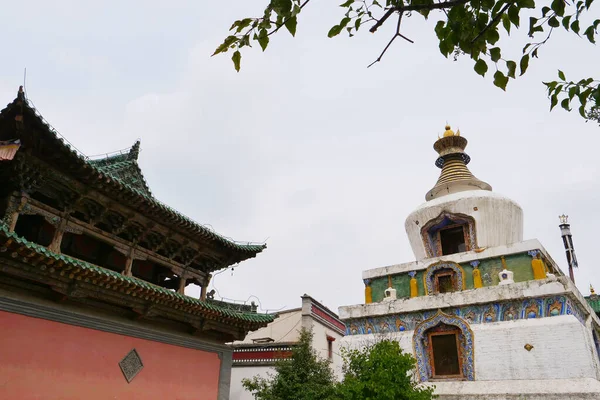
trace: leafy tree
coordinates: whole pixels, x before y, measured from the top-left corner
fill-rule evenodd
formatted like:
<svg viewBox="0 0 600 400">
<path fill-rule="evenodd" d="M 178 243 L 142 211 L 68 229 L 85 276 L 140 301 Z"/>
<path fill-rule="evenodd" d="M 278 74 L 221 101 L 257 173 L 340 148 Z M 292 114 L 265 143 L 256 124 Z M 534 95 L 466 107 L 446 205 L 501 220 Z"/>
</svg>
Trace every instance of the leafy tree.
<svg viewBox="0 0 600 400">
<path fill-rule="evenodd" d="M 303 329 L 300 333 L 299 341 L 293 350 L 291 358 L 278 361 L 275 367 L 276 374 L 271 375 L 267 378 L 256 376 L 251 379 L 243 379 L 242 383 L 245 389 L 249 391 L 259 400 L 325 400 L 332 399 L 335 389 L 335 380 L 328 360 L 320 359 L 311 346 L 313 333 Z"/>
<path fill-rule="evenodd" d="M 419 385 L 413 380 L 411 372 L 415 366 L 415 359 L 409 354 L 403 353 L 397 341 L 389 340 L 382 340 L 373 345 L 357 350 L 342 350 L 344 361 L 344 380 L 337 386 L 337 395 L 339 400 L 429 400 L 433 398 L 433 388 Z"/>
<path fill-rule="evenodd" d="M 589 18 L 589 11 L 595 0 L 455 0 L 340 0 L 344 15 L 340 22 L 330 29 L 327 36 L 331 38 L 345 32 L 352 38 L 365 24 L 373 34 L 385 23 L 395 23 L 395 32 L 379 56 L 370 66 L 380 61 L 395 40 L 401 39 L 413 42 L 402 29 L 402 20 L 412 17 L 428 18 L 435 13 L 440 18 L 435 27 L 441 53 L 446 57 L 468 56 L 472 59 L 475 73 L 485 77 L 491 65 L 493 72 L 493 84 L 505 91 L 509 81 L 525 74 L 532 59 L 537 58 L 540 50 L 550 39 L 555 29 L 563 29 L 594 44 L 600 19 Z M 213 55 L 232 50 L 234 67 L 239 71 L 241 60 L 241 49 L 257 41 L 263 52 L 267 47 L 271 37 L 284 27 L 293 37 L 296 32 L 299 15 L 311 0 L 269 0 L 262 16 L 241 19 L 234 22 L 230 29 L 231 33 L 215 51 Z M 570 111 L 572 106 L 576 106 L 583 118 L 592 119 L 600 106 L 600 81 L 589 77 L 568 82 L 563 71 L 558 71 L 558 81 L 545 82 L 552 109 L 560 102 L 561 107 Z M 528 31 L 529 42 L 524 44 L 520 57 L 515 60 L 504 57 L 500 41 L 502 29 L 508 36 L 504 39 L 514 41 L 509 34 L 523 27 Z"/>
</svg>

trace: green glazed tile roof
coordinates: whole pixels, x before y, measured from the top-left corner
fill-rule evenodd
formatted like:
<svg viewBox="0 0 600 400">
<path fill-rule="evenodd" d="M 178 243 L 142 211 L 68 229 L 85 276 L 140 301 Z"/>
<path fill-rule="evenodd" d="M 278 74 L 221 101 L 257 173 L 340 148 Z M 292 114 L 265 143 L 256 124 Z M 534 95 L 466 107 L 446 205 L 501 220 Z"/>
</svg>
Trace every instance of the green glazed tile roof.
<svg viewBox="0 0 600 400">
<path fill-rule="evenodd" d="M 211 229 L 196 222 L 159 201 L 152 196 L 144 181 L 143 186 L 140 181 L 144 177 L 140 174 L 127 177 L 115 177 L 121 174 L 111 170 L 119 161 L 105 159 L 102 166 L 102 160 L 90 160 L 59 135 L 32 105 L 30 101 L 19 95 L 16 99 L 0 112 L 3 115 L 20 106 L 22 100 L 23 110 L 32 113 L 40 124 L 44 127 L 44 132 L 58 147 L 58 152 L 64 154 L 63 161 L 69 164 L 69 168 L 72 173 L 79 173 L 86 178 L 91 170 L 96 173 L 96 181 L 104 183 L 101 190 L 110 194 L 123 194 L 133 209 L 140 209 L 141 204 L 147 205 L 151 210 L 152 217 L 158 217 L 168 224 L 174 224 L 194 235 L 214 241 L 227 248 L 240 253 L 230 259 L 230 265 L 254 256 L 266 249 L 266 244 L 246 243 L 238 243 L 215 232 Z M 104 182 L 108 176 L 108 182 Z M 138 146 L 136 151 L 140 151 Z M 102 168 L 106 168 L 103 173 Z"/>
<path fill-rule="evenodd" d="M 149 197 L 153 197 L 140 168 L 137 162 L 137 158 L 139 154 L 140 142 L 138 140 L 130 150 L 126 153 L 122 153 L 88 161 L 91 165 L 95 167 L 104 174 L 143 193 Z"/>
<path fill-rule="evenodd" d="M 9 232 L 5 224 L 0 224 L 0 244 L 6 244 L 10 238 L 19 245 L 17 250 L 29 249 L 37 254 L 56 261 L 61 261 L 66 264 L 75 267 L 83 271 L 89 271 L 91 276 L 97 276 L 107 279 L 115 284 L 125 282 L 132 284 L 136 287 L 143 289 L 153 297 L 157 297 L 168 302 L 175 304 L 183 304 L 183 308 L 194 311 L 207 312 L 230 320 L 234 320 L 264 325 L 274 320 L 275 316 L 267 314 L 262 314 L 236 311 L 227 307 L 223 307 L 207 301 L 202 301 L 147 282 L 138 278 L 125 276 L 117 272 L 64 255 L 55 253 L 49 250 L 45 247 L 29 241 L 19 236 L 13 232 Z"/>
</svg>

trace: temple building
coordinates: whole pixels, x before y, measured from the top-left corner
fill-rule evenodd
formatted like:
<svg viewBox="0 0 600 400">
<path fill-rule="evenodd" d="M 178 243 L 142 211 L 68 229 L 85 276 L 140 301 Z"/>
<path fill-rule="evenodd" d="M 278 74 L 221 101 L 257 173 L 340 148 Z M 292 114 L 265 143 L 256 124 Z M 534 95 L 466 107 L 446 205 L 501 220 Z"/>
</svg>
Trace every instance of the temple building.
<svg viewBox="0 0 600 400">
<path fill-rule="evenodd" d="M 493 191 L 489 184 L 475 177 L 468 168 L 470 158 L 465 152 L 467 140 L 447 126 L 443 136 L 433 144 L 439 156 L 434 164 L 442 170 L 439 179 L 425 197 L 426 201 L 406 217 L 405 227 L 416 261 L 363 271 L 362 277 L 365 285 L 365 304 L 341 307 L 339 313 L 346 326 L 346 335 L 342 340 L 345 346 L 359 347 L 381 335 L 399 341 L 402 348 L 416 359 L 415 379 L 425 384 L 434 384 L 440 399 L 508 399 L 551 400 L 600 398 L 600 320 L 569 277 L 564 274 L 538 240 L 523 240 L 523 211 L 516 202 Z"/>
<path fill-rule="evenodd" d="M 16 99 L 0 112 L 0 353 L 1 399 L 198 399 L 228 399 L 233 350 L 224 344 L 241 338 L 273 321 L 274 316 L 259 314 L 252 306 L 239 306 L 207 299 L 207 288 L 213 272 L 254 257 L 266 248 L 264 244 L 241 244 L 228 239 L 195 222 L 160 202 L 153 196 L 138 165 L 139 141 L 130 150 L 92 161 L 76 151 L 49 126 L 25 97 L 21 88 Z M 185 287 L 193 283 L 201 287 L 200 299 L 185 296 Z"/>
<path fill-rule="evenodd" d="M 230 400 L 253 400 L 254 396 L 243 387 L 241 380 L 259 375 L 265 378 L 275 371 L 274 367 L 277 361 L 291 357 L 293 348 L 298 342 L 301 329 L 312 331 L 313 335 L 312 348 L 320 358 L 328 360 L 335 375 L 340 380 L 342 376 L 342 361 L 339 351 L 340 342 L 345 332 L 345 327 L 343 323 L 335 313 L 305 293 L 302 297 L 301 307 L 279 311 L 277 314 L 278 318 L 265 327 L 253 332 L 249 333 L 245 339 L 233 343 L 233 365 L 231 377 L 231 390 Z"/>
</svg>

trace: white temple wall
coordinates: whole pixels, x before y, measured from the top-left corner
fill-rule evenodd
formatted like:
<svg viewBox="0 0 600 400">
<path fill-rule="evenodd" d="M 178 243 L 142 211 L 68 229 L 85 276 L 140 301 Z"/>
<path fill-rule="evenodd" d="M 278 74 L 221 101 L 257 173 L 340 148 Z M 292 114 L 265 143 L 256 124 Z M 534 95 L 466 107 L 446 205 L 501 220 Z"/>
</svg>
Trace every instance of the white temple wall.
<svg viewBox="0 0 600 400">
<path fill-rule="evenodd" d="M 475 377 L 477 381 L 488 380 L 492 381 L 513 380 L 540 380 L 551 379 L 590 378 L 597 379 L 595 364 L 596 354 L 587 338 L 590 334 L 588 329 L 572 315 L 544 318 L 471 325 L 474 339 Z M 381 335 L 354 335 L 343 337 L 342 344 L 351 348 L 361 348 L 382 338 L 388 338 L 399 341 L 401 348 L 414 356 L 412 337 L 414 331 L 408 331 Z M 523 347 L 528 343 L 534 348 L 529 352 Z"/>
<path fill-rule="evenodd" d="M 230 400 L 254 400 L 253 396 L 250 392 L 246 391 L 242 385 L 242 381 L 245 377 L 249 379 L 257 375 L 267 378 L 269 372 L 274 374 L 274 368 L 270 366 L 237 366 L 231 370 Z"/>
<path fill-rule="evenodd" d="M 474 335 L 475 349 L 475 380 L 533 380 L 579 378 L 596 378 L 594 354 L 586 339 L 588 331 L 572 314 L 547 318 L 475 325 L 471 326 Z M 529 352 L 523 347 L 528 343 L 534 347 Z"/>
<path fill-rule="evenodd" d="M 259 329 L 248 333 L 244 340 L 234 342 L 234 344 L 240 344 L 245 343 L 252 344 L 254 339 L 271 338 L 276 342 L 296 342 L 299 338 L 301 315 L 301 309 L 296 309 L 280 313 L 277 319 L 270 323 L 265 327 Z"/>
<path fill-rule="evenodd" d="M 336 339 L 332 344 L 333 354 L 331 367 L 335 374 L 337 379 L 341 381 L 342 375 L 342 359 L 340 353 L 340 341 L 344 337 L 332 329 L 311 318 L 312 320 L 313 344 L 313 348 L 322 359 L 328 359 L 328 346 L 327 335 Z"/>
</svg>

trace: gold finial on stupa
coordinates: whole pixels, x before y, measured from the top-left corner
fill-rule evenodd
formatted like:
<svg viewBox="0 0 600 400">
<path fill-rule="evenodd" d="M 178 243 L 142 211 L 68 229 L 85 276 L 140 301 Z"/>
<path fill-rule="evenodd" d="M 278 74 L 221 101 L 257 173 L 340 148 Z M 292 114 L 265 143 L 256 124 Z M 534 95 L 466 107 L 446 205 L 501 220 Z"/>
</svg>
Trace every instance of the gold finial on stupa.
<svg viewBox="0 0 600 400">
<path fill-rule="evenodd" d="M 443 137 L 455 136 L 454 130 L 453 132 L 449 124 L 445 126 L 445 131 L 443 135 Z"/>
<path fill-rule="evenodd" d="M 595 295 L 596 294 L 594 289 L 592 285 L 590 283 L 590 293 L 591 295 Z"/>
</svg>

